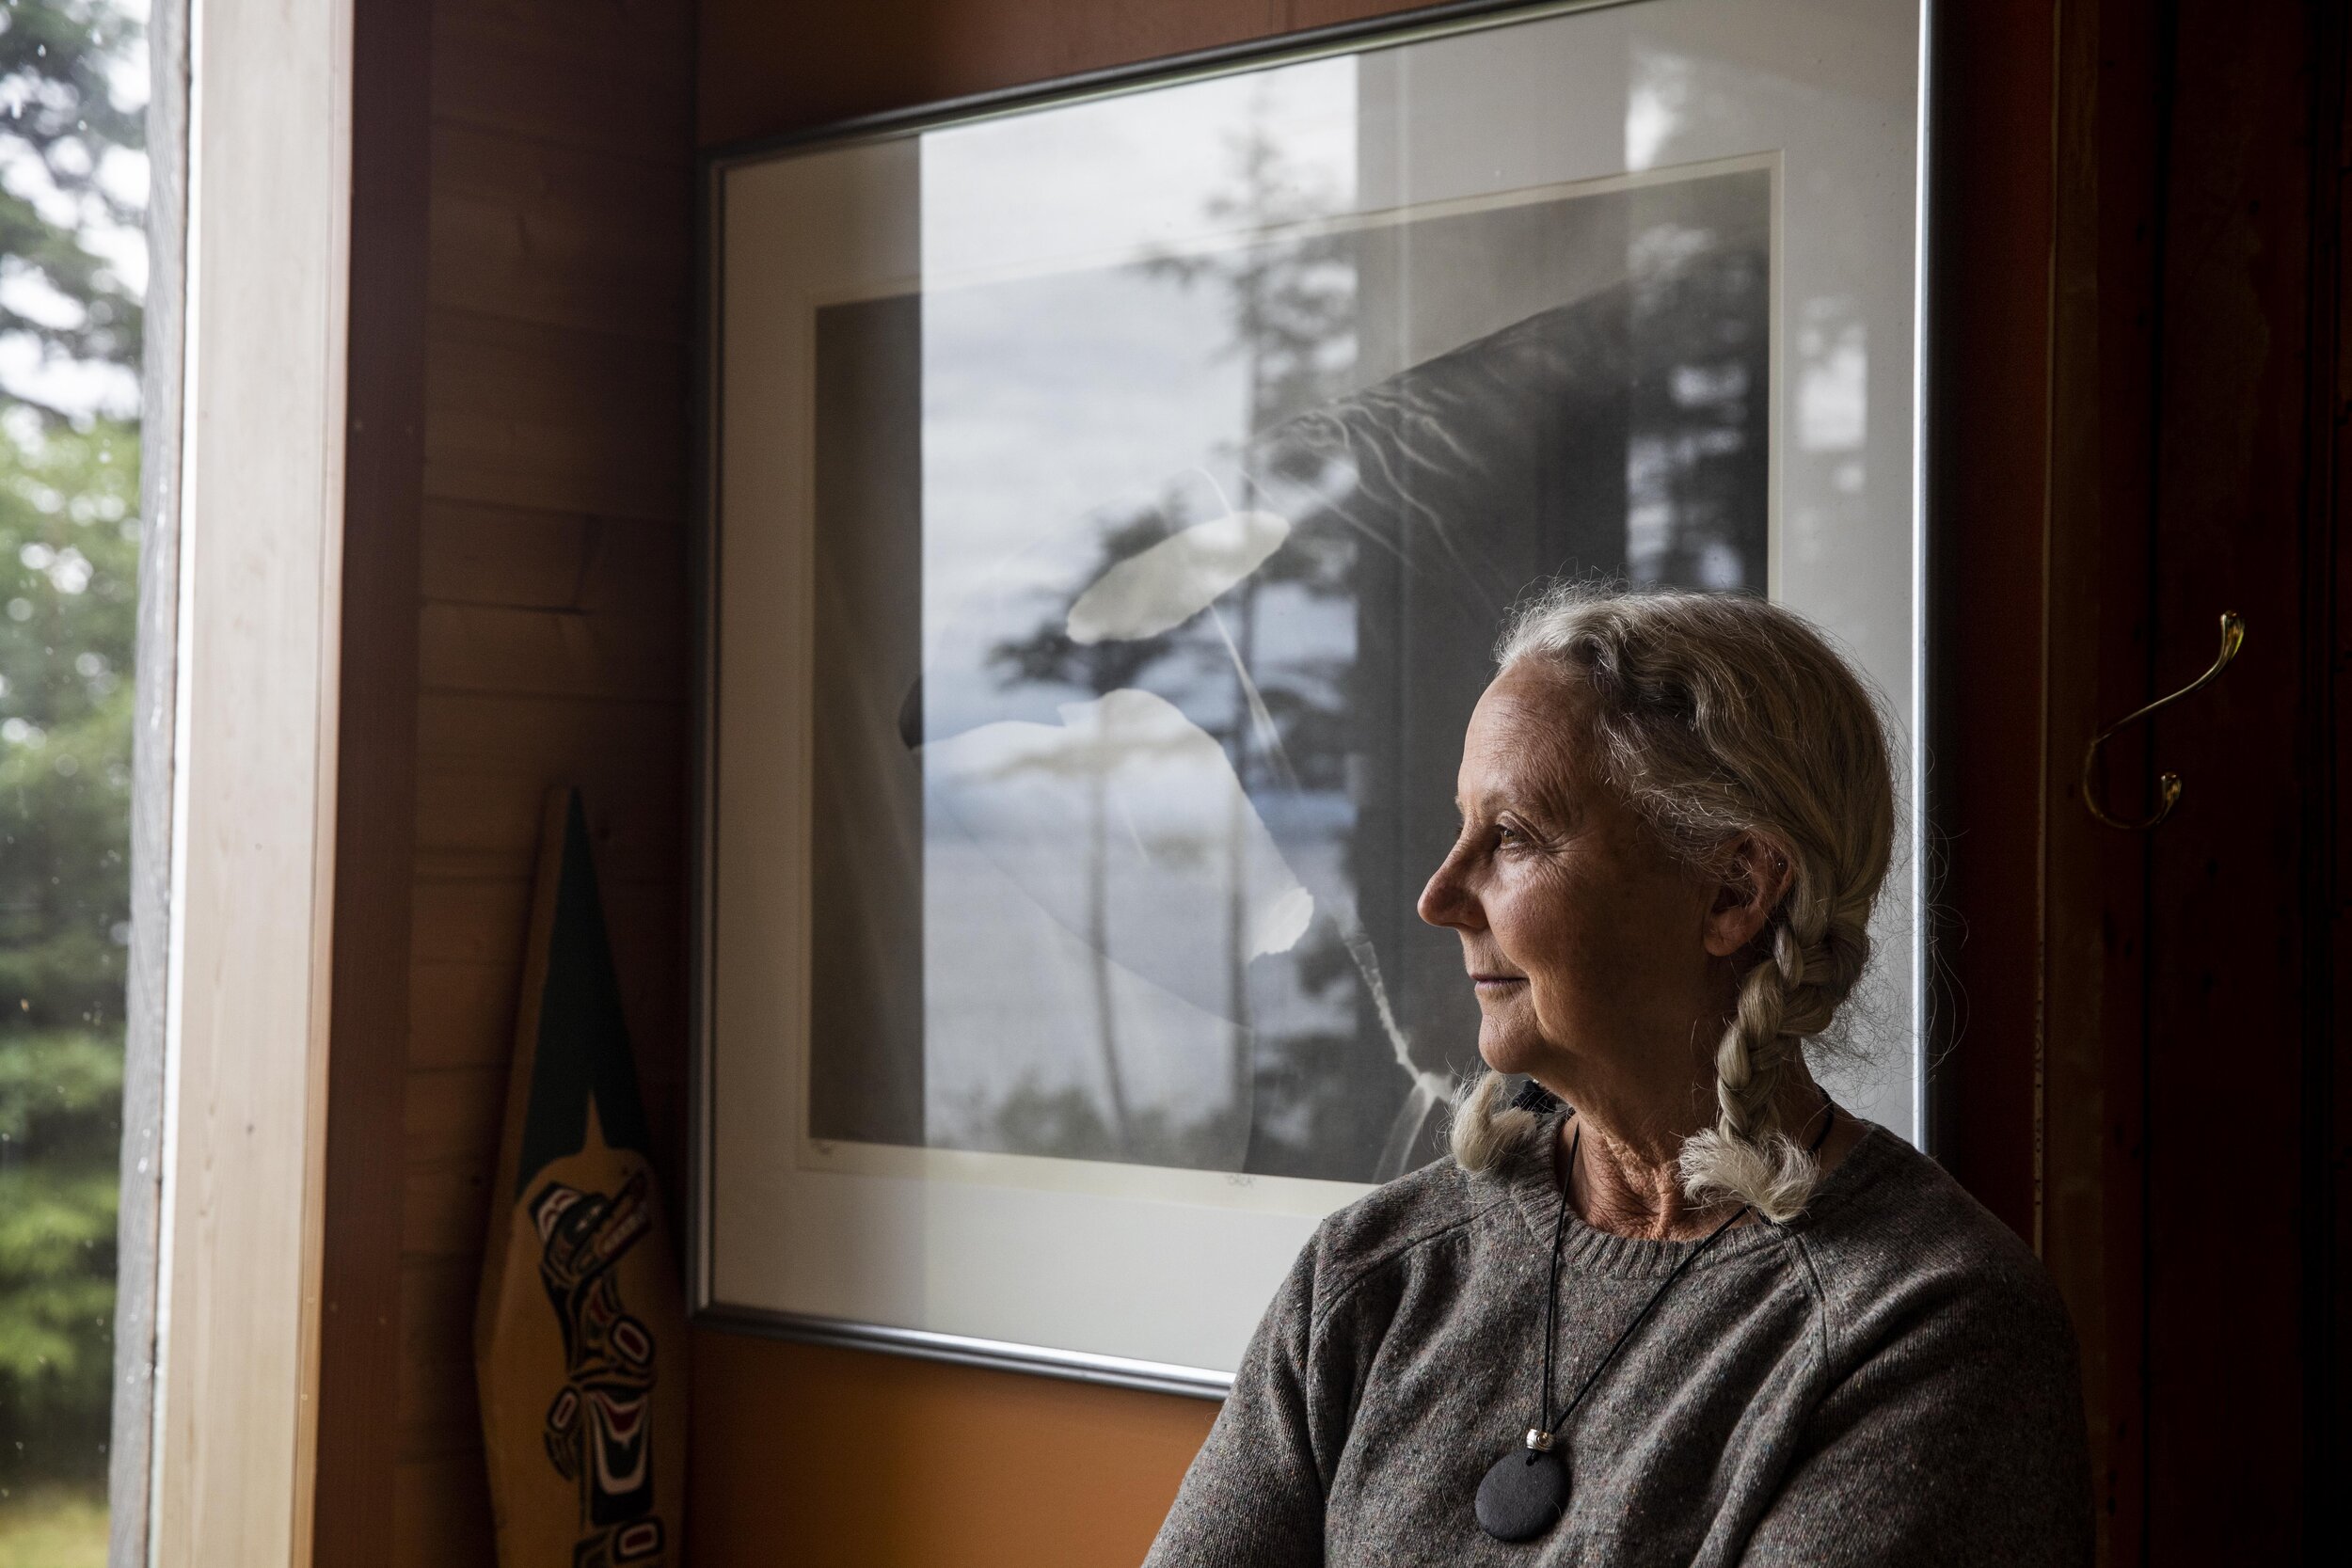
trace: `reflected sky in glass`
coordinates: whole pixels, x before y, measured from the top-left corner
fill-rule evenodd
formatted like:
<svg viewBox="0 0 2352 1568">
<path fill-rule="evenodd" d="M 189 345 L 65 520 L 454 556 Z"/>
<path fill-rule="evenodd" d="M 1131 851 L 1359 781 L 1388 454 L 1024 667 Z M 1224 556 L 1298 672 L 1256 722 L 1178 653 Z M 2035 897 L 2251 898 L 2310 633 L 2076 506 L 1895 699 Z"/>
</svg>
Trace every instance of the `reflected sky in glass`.
<svg viewBox="0 0 2352 1568">
<path fill-rule="evenodd" d="M 1474 1065 L 1476 1013 L 1453 937 L 1413 919 L 1413 897 L 1453 834 L 1452 771 L 1502 611 L 1532 581 L 1556 573 L 1760 592 L 1768 578 L 1772 166 L 1757 160 L 1359 215 L 1358 63 L 1343 58 L 932 134 L 922 143 L 923 291 L 822 306 L 818 338 L 818 813 L 862 850 L 818 853 L 811 1132 L 818 1136 L 1363 1181 L 1394 1176 L 1429 1156 L 1451 1076 Z"/>
</svg>

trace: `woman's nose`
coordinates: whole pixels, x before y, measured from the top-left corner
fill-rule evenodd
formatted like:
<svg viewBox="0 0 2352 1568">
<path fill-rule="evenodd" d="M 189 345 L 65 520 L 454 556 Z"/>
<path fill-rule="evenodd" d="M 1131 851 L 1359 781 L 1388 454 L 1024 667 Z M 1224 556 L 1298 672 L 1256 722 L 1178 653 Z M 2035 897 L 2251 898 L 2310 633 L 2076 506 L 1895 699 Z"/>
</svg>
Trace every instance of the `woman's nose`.
<svg viewBox="0 0 2352 1568">
<path fill-rule="evenodd" d="M 1474 928 L 1477 924 L 1477 902 L 1462 881 L 1458 855 L 1449 855 L 1429 879 L 1417 903 L 1417 912 L 1423 921 L 1434 926 L 1460 929 Z"/>
</svg>

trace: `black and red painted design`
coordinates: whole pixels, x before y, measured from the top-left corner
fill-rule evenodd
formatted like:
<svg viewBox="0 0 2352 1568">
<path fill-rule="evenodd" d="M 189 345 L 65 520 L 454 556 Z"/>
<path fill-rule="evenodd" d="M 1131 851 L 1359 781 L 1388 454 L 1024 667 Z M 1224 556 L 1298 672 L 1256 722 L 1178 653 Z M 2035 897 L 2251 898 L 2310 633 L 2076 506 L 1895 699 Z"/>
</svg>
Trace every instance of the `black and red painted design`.
<svg viewBox="0 0 2352 1568">
<path fill-rule="evenodd" d="M 493 1222 L 476 1322 L 476 1364 L 501 1568 L 675 1568 L 681 1553 L 687 1335 L 681 1286 L 665 1231 L 647 1125 L 596 883 L 585 818 L 576 798 L 564 793 L 549 802 Z"/>
<path fill-rule="evenodd" d="M 660 1521 L 652 1514 L 655 1499 L 651 1403 L 657 1378 L 654 1335 L 623 1308 L 612 1266 L 652 1226 L 645 1176 L 640 1170 L 610 1196 L 550 1181 L 531 1202 L 530 1212 L 542 1243 L 540 1273 L 563 1335 L 567 1380 L 548 1411 L 547 1449 L 559 1473 L 579 1485 L 582 1537 L 575 1550 L 576 1568 L 645 1563 L 659 1557 L 664 1541 Z"/>
</svg>

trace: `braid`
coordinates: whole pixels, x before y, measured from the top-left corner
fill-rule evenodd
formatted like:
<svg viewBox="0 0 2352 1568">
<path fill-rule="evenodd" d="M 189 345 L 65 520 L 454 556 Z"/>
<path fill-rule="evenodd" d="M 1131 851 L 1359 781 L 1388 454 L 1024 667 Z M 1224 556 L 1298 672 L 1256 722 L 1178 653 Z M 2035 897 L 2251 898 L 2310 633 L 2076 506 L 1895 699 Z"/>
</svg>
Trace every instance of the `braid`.
<svg viewBox="0 0 2352 1568">
<path fill-rule="evenodd" d="M 1459 1167 L 1473 1174 L 1493 1167 L 1505 1154 L 1534 1140 L 1544 1129 L 1545 1119 L 1505 1097 L 1508 1081 L 1504 1075 L 1488 1069 L 1463 1085 L 1458 1091 L 1448 1129 L 1449 1147 Z"/>
<path fill-rule="evenodd" d="M 1770 926 L 1770 953 L 1742 977 L 1735 1010 L 1716 1053 L 1717 1125 L 1688 1139 L 1678 1161 L 1686 1190 L 1696 1199 L 1732 1198 L 1748 1203 L 1768 1220 L 1784 1221 L 1803 1210 L 1819 1177 L 1816 1162 L 1780 1125 L 1774 1107 L 1788 1062 L 1802 1054 L 1804 1040 L 1825 1030 L 1867 963 L 1867 898 L 1850 899 L 1835 912 L 1800 879 Z"/>
</svg>

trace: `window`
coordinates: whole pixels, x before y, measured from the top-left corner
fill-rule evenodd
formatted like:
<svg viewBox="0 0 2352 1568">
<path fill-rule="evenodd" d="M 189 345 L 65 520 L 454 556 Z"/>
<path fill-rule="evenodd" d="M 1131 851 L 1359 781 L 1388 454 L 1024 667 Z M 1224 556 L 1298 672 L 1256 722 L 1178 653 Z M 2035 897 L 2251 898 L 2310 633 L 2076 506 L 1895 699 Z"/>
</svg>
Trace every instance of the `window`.
<svg viewBox="0 0 2352 1568">
<path fill-rule="evenodd" d="M 120 1148 L 134 656 L 139 542 L 139 395 L 146 200 L 144 0 L 8 0 L 0 14 L 0 1568 L 103 1563 Z"/>
</svg>

